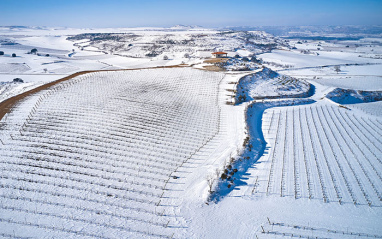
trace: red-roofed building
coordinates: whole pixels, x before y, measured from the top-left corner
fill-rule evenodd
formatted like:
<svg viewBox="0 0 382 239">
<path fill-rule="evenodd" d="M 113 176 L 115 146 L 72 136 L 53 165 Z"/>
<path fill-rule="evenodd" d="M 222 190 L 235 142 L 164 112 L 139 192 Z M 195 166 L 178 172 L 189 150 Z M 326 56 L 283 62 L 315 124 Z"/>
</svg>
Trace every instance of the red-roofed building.
<svg viewBox="0 0 382 239">
<path fill-rule="evenodd" d="M 212 53 L 213 57 L 218 58 L 222 58 L 227 57 L 227 54 L 229 53 L 223 52 L 214 52 Z"/>
</svg>

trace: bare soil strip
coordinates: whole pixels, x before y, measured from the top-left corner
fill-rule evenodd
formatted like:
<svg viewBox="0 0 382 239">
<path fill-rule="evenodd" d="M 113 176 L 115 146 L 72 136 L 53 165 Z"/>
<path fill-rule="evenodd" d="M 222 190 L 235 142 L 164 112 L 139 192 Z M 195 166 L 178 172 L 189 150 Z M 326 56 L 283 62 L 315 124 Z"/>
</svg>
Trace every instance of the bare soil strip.
<svg viewBox="0 0 382 239">
<path fill-rule="evenodd" d="M 6 114 L 10 112 L 13 107 L 19 102 L 27 97 L 39 92 L 43 90 L 45 90 L 55 85 L 81 75 L 97 72 L 112 71 L 118 71 L 137 70 L 148 69 L 169 68 L 186 67 L 186 65 L 176 65 L 172 66 L 165 66 L 146 68 L 127 69 L 107 70 L 101 70 L 81 71 L 73 74 L 52 82 L 43 85 L 18 95 L 12 97 L 0 103 L 0 121 Z"/>
</svg>

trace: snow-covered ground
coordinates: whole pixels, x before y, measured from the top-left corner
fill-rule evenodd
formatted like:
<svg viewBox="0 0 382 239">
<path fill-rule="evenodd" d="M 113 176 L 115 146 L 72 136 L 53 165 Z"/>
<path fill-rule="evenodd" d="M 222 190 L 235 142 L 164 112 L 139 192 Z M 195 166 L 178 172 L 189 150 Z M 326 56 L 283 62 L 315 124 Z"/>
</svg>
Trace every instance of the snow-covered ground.
<svg viewBox="0 0 382 239">
<path fill-rule="evenodd" d="M 382 90 L 382 77 L 380 76 L 369 76 L 367 75 L 363 76 L 359 76 L 355 75 L 357 76 L 321 76 L 309 80 L 311 81 L 317 84 L 317 83 L 332 87 L 347 89 L 352 89 L 368 91 Z"/>
<path fill-rule="evenodd" d="M 250 45 L 241 46 L 249 33 L 211 30 L 195 27 L 177 26 L 173 28 L 92 29 L 0 28 L 1 42 L 15 42 L 19 44 L 0 46 L 5 55 L 0 57 L 0 101 L 42 84 L 82 70 L 142 68 L 183 64 L 187 67 L 177 68 L 95 72 L 76 77 L 25 99 L 0 121 L 0 237 L 11 238 L 161 238 L 382 238 L 382 140 L 382 101 L 363 103 L 350 102 L 345 95 L 350 94 L 364 102 L 370 91 L 382 91 L 382 77 L 379 40 L 367 38 L 353 42 L 343 41 L 290 40 L 289 44 L 262 32 L 251 32 Z M 208 63 L 201 64 L 212 50 L 222 50 L 248 57 L 254 53 L 263 53 L 257 56 L 267 68 L 246 72 L 216 72 L 197 70 Z M 93 41 L 86 39 L 67 40 L 67 36 L 99 32 L 121 35 L 135 35 L 129 43 L 116 43 L 111 40 Z M 154 57 L 139 56 L 147 54 L 145 45 L 161 44 L 161 53 Z M 276 43 L 278 50 L 264 52 L 264 45 Z M 233 105 L 240 95 L 247 96 L 242 104 Z M 192 39 L 195 44 L 181 46 L 182 42 Z M 24 83 L 9 83 L 15 78 L 22 78 Z M 36 47 L 40 55 L 26 53 Z M 340 100 L 331 97 L 334 91 Z"/>
<path fill-rule="evenodd" d="M 268 66 L 280 73 L 307 80 L 314 86 L 314 94 L 305 101 L 301 99 L 277 100 L 258 100 L 252 103 L 247 112 L 248 132 L 251 138 L 246 146 L 247 150 L 234 157 L 233 163 L 227 163 L 225 167 L 230 174 L 235 167 L 238 171 L 227 181 L 221 181 L 218 188 L 217 203 L 201 207 L 194 211 L 194 207 L 189 205 L 189 212 L 198 219 L 192 221 L 192 226 L 206 232 L 201 238 L 300 238 L 357 238 L 382 237 L 381 210 L 382 182 L 381 178 L 382 166 L 381 137 L 382 133 L 381 102 L 349 104 L 355 102 L 345 101 L 345 108 L 324 97 L 337 87 L 360 92 L 381 90 L 382 79 L 381 60 L 376 58 L 359 57 L 359 52 L 344 52 L 345 46 L 339 44 L 325 43 L 331 47 L 329 51 L 316 54 L 303 54 L 299 50 L 285 51 L 276 50 L 259 56 Z M 256 80 L 237 85 L 237 92 L 263 92 L 273 96 L 275 92 L 262 85 L 258 86 Z M 309 42 L 301 44 L 302 48 L 309 49 Z M 364 102 L 373 97 L 359 97 Z M 339 66 L 339 72 L 335 71 L 335 66 Z M 202 219 L 198 218 L 199 214 L 205 215 Z M 283 91 L 275 94 L 282 95 Z"/>
<path fill-rule="evenodd" d="M 310 92 L 313 91 L 310 84 L 304 81 L 293 78 L 289 76 L 281 75 L 273 71 L 268 68 L 263 68 L 262 70 L 250 75 L 244 76 L 238 83 L 236 95 L 235 99 L 237 103 L 246 102 L 251 101 L 255 99 L 274 98 L 295 97 L 307 97 Z"/>
<path fill-rule="evenodd" d="M 5 54 L 0 56 L 0 82 L 11 82 L 14 78 L 22 78 L 25 84 L 22 88 L 29 89 L 50 81 L 56 80 L 79 71 L 90 70 L 105 70 L 143 68 L 162 66 L 169 66 L 182 64 L 198 66 L 215 51 L 227 51 L 230 58 L 236 55 L 247 56 L 269 50 L 268 45 L 274 47 L 278 39 L 274 38 L 263 32 L 244 32 L 220 31 L 193 26 L 178 26 L 170 28 L 126 28 L 92 29 L 54 28 L 40 27 L 0 27 L 0 50 Z M 31 54 L 31 49 L 37 49 L 36 54 Z M 42 77 L 44 74 L 52 77 Z M 14 94 L 10 91 L 9 96 Z M 17 54 L 13 58 L 12 54 Z"/>
<path fill-rule="evenodd" d="M 11 97 L 22 93 L 26 91 L 30 90 L 39 86 L 66 76 L 67 75 L 47 75 L 43 74 L 39 75 L 38 74 L 24 75 L 14 75 L 9 74 L 5 75 L 1 75 L 2 82 L 0 82 L 0 102 Z M 25 82 L 21 83 L 14 83 L 12 80 L 16 78 L 21 78 Z"/>
<path fill-rule="evenodd" d="M 327 94 L 326 97 L 331 100 L 337 103 L 342 104 L 348 104 L 365 103 L 370 102 L 381 101 L 382 99 L 382 91 L 370 91 L 354 90 L 337 88 Z"/>
</svg>

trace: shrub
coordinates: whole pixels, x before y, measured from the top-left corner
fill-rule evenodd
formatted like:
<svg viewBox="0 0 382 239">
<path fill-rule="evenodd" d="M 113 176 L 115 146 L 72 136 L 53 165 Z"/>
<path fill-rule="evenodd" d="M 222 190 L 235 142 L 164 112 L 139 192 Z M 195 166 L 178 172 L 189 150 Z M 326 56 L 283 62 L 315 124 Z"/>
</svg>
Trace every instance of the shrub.
<svg viewBox="0 0 382 239">
<path fill-rule="evenodd" d="M 168 60 L 168 56 L 166 55 L 164 55 L 163 58 L 163 60 Z"/>
<path fill-rule="evenodd" d="M 257 56 L 252 56 L 250 60 L 252 62 L 257 63 L 261 62 L 255 57 Z"/>
<path fill-rule="evenodd" d="M 337 73 L 338 75 L 338 72 L 342 71 L 341 70 L 339 65 L 335 65 L 337 66 L 334 66 L 334 69 Z"/>
<path fill-rule="evenodd" d="M 223 173 L 221 176 L 222 181 L 223 180 L 227 179 L 227 174 Z"/>
<path fill-rule="evenodd" d="M 240 95 L 238 98 L 239 102 L 242 102 L 246 100 L 246 96 L 244 95 Z"/>
<path fill-rule="evenodd" d="M 35 48 L 33 48 L 30 53 L 35 54 L 39 51 Z"/>
<path fill-rule="evenodd" d="M 4 55 L 4 52 L 2 51 L 0 51 L 0 55 Z"/>
<path fill-rule="evenodd" d="M 23 80 L 20 78 L 15 78 L 14 77 L 13 82 L 18 83 L 23 83 Z"/>
<path fill-rule="evenodd" d="M 243 148 L 244 147 L 248 144 L 250 139 L 248 135 L 244 140 L 243 144 Z"/>
<path fill-rule="evenodd" d="M 16 57 L 16 54 L 14 53 L 12 53 L 12 57 Z"/>
<path fill-rule="evenodd" d="M 159 55 L 158 53 L 153 51 L 154 52 L 151 52 L 145 55 L 148 57 L 155 57 Z"/>
</svg>

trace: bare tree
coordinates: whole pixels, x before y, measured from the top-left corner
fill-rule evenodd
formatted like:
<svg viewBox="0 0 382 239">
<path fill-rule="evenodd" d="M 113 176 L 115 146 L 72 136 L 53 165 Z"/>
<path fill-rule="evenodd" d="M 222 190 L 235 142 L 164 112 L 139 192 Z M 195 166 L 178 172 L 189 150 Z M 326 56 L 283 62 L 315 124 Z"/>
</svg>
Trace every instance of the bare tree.
<svg viewBox="0 0 382 239">
<path fill-rule="evenodd" d="M 335 65 L 337 66 L 334 66 L 334 69 L 337 73 L 338 74 L 341 70 L 339 65 Z"/>
<path fill-rule="evenodd" d="M 221 172 L 217 167 L 215 170 L 215 175 L 217 179 L 220 178 L 221 174 Z"/>
<path fill-rule="evenodd" d="M 230 153 L 229 160 L 229 165 L 232 165 L 234 163 L 235 159 L 232 155 L 232 153 Z M 239 154 L 238 153 L 238 155 L 239 155 Z"/>
<path fill-rule="evenodd" d="M 209 193 L 212 193 L 212 188 L 215 181 L 215 179 L 213 175 L 209 175 L 206 177 L 206 181 L 209 189 Z"/>
</svg>

